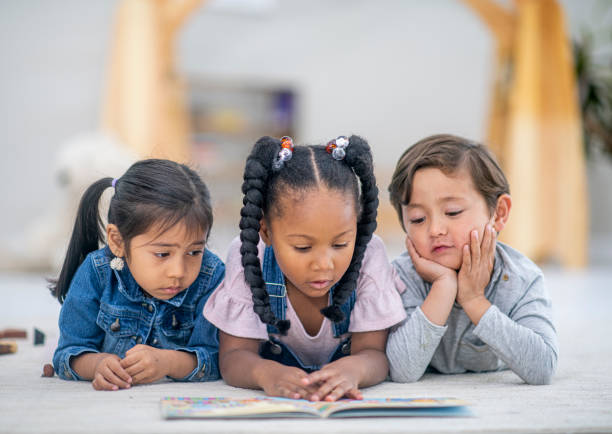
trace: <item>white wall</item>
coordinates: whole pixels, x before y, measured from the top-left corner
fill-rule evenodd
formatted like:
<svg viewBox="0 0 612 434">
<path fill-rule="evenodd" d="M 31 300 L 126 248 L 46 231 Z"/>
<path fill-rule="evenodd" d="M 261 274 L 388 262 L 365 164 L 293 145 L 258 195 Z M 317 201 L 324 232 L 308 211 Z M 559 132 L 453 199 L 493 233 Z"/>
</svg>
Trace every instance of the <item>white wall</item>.
<svg viewBox="0 0 612 434">
<path fill-rule="evenodd" d="M 359 133 L 373 144 L 377 165 L 390 167 L 407 145 L 428 134 L 447 131 L 481 140 L 484 136 L 492 49 L 487 30 L 459 0 L 418 1 L 396 0 L 371 1 L 361 0 L 281 0 L 258 3 L 271 6 L 258 13 L 233 13 L 221 8 L 202 8 L 190 19 L 179 40 L 178 60 L 181 70 L 189 77 L 206 77 L 294 84 L 300 93 L 298 142 L 323 142 L 339 134 Z M 7 0 L 0 3 L 0 52 L 3 66 L 0 70 L 1 174 L 0 193 L 4 199 L 0 229 L 0 247 L 8 239 L 17 237 L 31 218 L 43 212 L 59 193 L 51 170 L 55 150 L 63 142 L 84 131 L 94 131 L 98 125 L 107 58 L 116 0 Z M 573 33 L 590 20 L 593 1 L 564 0 Z M 597 221 L 610 221 L 612 205 L 598 212 Z M 609 223 L 596 228 L 612 233 Z M 380 179 L 383 189 L 387 179 Z"/>
</svg>

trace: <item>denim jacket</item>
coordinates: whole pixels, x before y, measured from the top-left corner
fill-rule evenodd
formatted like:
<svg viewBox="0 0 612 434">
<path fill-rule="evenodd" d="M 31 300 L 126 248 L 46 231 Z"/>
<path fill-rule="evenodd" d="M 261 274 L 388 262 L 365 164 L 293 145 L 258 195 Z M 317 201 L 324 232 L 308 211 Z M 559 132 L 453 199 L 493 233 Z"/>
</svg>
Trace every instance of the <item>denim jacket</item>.
<svg viewBox="0 0 612 434">
<path fill-rule="evenodd" d="M 101 352 L 117 354 L 122 359 L 128 350 L 138 344 L 144 344 L 157 348 L 186 351 L 197 356 L 197 367 L 186 376 L 175 381 L 211 381 L 219 378 L 218 359 L 218 330 L 202 316 L 203 307 L 210 295 L 223 279 L 226 270 L 223 262 L 214 254 L 205 249 L 199 275 L 190 287 L 168 300 L 162 300 L 146 296 L 134 279 L 127 265 L 120 271 L 111 269 L 110 262 L 112 254 L 106 247 L 89 254 L 80 266 L 72 279 L 68 293 L 61 309 L 59 320 L 60 338 L 53 359 L 54 367 L 60 378 L 68 380 L 82 380 L 70 365 L 71 358 L 87 352 L 97 353 Z"/>
<path fill-rule="evenodd" d="M 284 276 L 276 260 L 272 247 L 266 246 L 262 266 L 262 272 L 269 298 L 272 311 L 276 317 L 281 320 L 286 319 L 287 297 Z M 263 343 L 260 349 L 260 354 L 263 358 L 276 361 L 287 366 L 299 367 L 307 372 L 317 371 L 322 366 L 306 366 L 294 352 L 281 341 L 273 337 L 273 334 L 279 334 L 278 330 L 275 326 L 267 325 L 269 340 Z M 341 309 L 345 316 L 344 320 L 338 323 L 332 323 L 335 338 L 339 337 L 349 332 L 350 317 L 356 298 L 355 290 L 341 307 Z M 328 363 L 350 354 L 350 337 L 340 343 L 329 359 Z M 330 300 L 335 289 L 337 284 L 330 289 Z"/>
</svg>

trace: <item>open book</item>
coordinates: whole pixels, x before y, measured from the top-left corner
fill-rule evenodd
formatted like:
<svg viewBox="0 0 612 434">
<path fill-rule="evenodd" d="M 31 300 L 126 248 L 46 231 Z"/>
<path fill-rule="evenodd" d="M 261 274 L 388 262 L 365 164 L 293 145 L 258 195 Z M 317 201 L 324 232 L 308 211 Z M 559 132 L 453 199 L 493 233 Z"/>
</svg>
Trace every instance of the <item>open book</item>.
<svg viewBox="0 0 612 434">
<path fill-rule="evenodd" d="M 161 412 L 163 417 L 167 419 L 196 418 L 271 418 L 318 417 L 322 418 L 345 417 L 371 417 L 390 416 L 394 417 L 413 416 L 472 416 L 471 412 L 467 408 L 467 402 L 452 398 L 391 398 L 352 400 L 342 400 L 334 402 L 313 402 L 309 401 L 270 397 L 259 397 L 244 399 L 215 398 L 177 397 L 166 397 L 161 399 Z"/>
</svg>

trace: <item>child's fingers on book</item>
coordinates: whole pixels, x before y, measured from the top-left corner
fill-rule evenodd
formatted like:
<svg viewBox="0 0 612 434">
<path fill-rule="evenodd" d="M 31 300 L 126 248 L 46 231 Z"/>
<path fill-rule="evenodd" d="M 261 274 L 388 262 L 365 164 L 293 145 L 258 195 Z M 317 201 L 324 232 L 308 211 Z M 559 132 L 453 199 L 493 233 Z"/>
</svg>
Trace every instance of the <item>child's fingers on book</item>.
<svg viewBox="0 0 612 434">
<path fill-rule="evenodd" d="M 292 393 L 290 397 L 294 399 L 306 399 L 310 396 L 310 392 L 304 388 L 300 387 L 301 386 L 296 386 L 295 390 Z"/>
<path fill-rule="evenodd" d="M 288 385 L 286 386 L 279 386 L 277 389 L 277 393 L 272 394 L 275 395 L 288 398 L 296 399 L 300 399 L 302 395 L 296 390 L 292 387 Z"/>
<path fill-rule="evenodd" d="M 347 391 L 351 387 L 347 380 L 337 375 L 331 377 L 320 386 L 315 395 L 320 399 L 326 399 L 331 393 L 339 388 L 344 387 Z M 345 391 L 343 388 L 340 396 L 343 396 Z"/>
<path fill-rule="evenodd" d="M 348 390 L 345 394 L 346 397 L 352 399 L 359 399 L 357 400 L 363 399 L 363 396 L 359 389 L 355 388 L 351 388 L 353 389 Z"/>
<path fill-rule="evenodd" d="M 336 375 L 335 371 L 328 369 L 324 369 L 319 370 L 313 372 L 304 377 L 305 381 L 302 382 L 302 384 L 309 385 L 316 385 L 317 383 L 324 382 L 328 381 L 328 379 Z"/>
<path fill-rule="evenodd" d="M 346 392 L 345 388 L 341 385 L 338 385 L 338 386 L 325 396 L 324 400 L 330 402 L 336 401 L 344 396 L 345 396 Z"/>
</svg>

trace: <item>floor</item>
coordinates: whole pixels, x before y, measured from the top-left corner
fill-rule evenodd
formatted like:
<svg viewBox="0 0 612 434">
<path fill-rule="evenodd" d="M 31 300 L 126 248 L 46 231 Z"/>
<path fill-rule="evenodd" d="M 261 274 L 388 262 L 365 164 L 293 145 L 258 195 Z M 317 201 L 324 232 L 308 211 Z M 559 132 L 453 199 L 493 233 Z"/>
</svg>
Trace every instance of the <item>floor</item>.
<svg viewBox="0 0 612 434">
<path fill-rule="evenodd" d="M 0 273 L 0 327 L 23 327 L 29 331 L 28 340 L 19 340 L 17 354 L 0 355 L 0 433 L 109 432 L 146 433 L 233 432 L 264 433 L 352 432 L 356 433 L 385 432 L 612 432 L 612 321 L 610 313 L 612 306 L 612 266 L 599 265 L 584 271 L 564 271 L 554 268 L 544 269 L 553 299 L 560 344 L 560 359 L 557 373 L 552 384 L 547 386 L 528 386 L 510 371 L 447 376 L 429 374 L 415 384 L 384 383 L 364 390 L 365 397 L 454 397 L 470 401 L 474 418 L 381 418 L 329 420 L 278 419 L 274 420 L 183 420 L 167 421 L 160 418 L 158 408 L 160 398 L 166 396 L 207 396 L 252 397 L 260 392 L 233 388 L 221 382 L 186 384 L 163 382 L 117 392 L 96 392 L 88 382 L 69 382 L 54 378 L 41 378 L 42 366 L 50 361 L 57 338 L 57 318 L 60 305 L 47 294 L 43 275 Z M 32 342 L 33 326 L 46 333 L 46 344 L 35 347 Z"/>
</svg>

